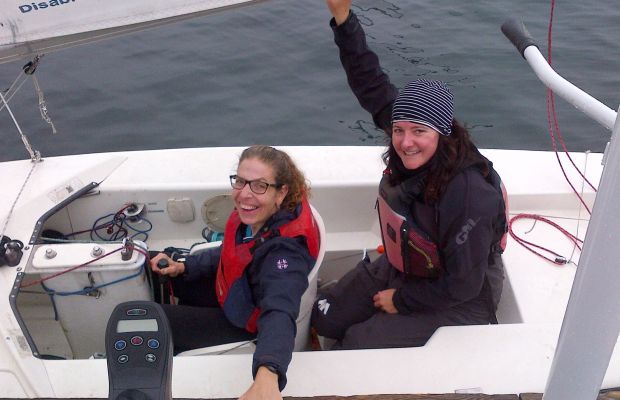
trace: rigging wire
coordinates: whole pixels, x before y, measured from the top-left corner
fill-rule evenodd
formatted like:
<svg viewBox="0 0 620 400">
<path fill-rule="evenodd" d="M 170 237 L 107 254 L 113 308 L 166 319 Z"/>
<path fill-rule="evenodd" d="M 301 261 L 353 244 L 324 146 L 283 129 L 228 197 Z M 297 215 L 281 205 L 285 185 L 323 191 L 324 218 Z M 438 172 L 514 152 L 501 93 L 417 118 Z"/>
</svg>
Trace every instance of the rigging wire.
<svg viewBox="0 0 620 400">
<path fill-rule="evenodd" d="M 10 102 L 14 95 L 20 90 L 23 85 L 27 80 L 27 75 L 20 72 L 13 82 L 9 88 L 4 91 L 4 95 L 7 103 Z M 5 104 L 0 104 L 0 112 L 5 108 Z"/>
<path fill-rule="evenodd" d="M 33 60 L 29 62 L 22 67 L 23 75 L 20 74 L 6 91 L 0 91 L 0 100 L 2 100 L 0 111 L 6 108 L 16 127 L 20 135 L 22 141 L 33 162 L 37 162 L 41 161 L 41 154 L 38 150 L 33 149 L 27 137 L 21 128 L 8 103 L 12 98 L 21 88 L 29 76 L 31 77 L 38 97 L 38 104 L 40 113 L 43 120 L 51 126 L 53 133 L 56 133 L 56 129 L 48 113 L 47 106 L 43 92 L 37 79 L 34 74 L 43 55 L 36 55 Z"/>
<path fill-rule="evenodd" d="M 4 106 L 11 117 L 19 133 L 23 143 L 26 149 L 30 156 L 32 162 L 41 162 L 41 154 L 37 149 L 33 149 L 28 139 L 22 130 L 7 101 L 4 95 L 0 91 L 0 98 Z"/>
<path fill-rule="evenodd" d="M 575 232 L 575 235 L 578 236 L 579 234 L 581 219 L 581 214 L 582 210 L 580 207 L 578 210 L 577 220 L 577 224 Z M 589 152 L 586 152 L 585 157 L 586 155 L 586 159 L 584 165 L 584 175 L 587 171 L 588 161 L 588 158 Z M 575 253 L 577 246 L 574 246 L 570 255 L 568 262 L 572 262 L 573 257 Z M 584 191 L 585 186 L 585 182 L 583 181 L 582 180 L 581 190 L 582 196 Z"/>
</svg>

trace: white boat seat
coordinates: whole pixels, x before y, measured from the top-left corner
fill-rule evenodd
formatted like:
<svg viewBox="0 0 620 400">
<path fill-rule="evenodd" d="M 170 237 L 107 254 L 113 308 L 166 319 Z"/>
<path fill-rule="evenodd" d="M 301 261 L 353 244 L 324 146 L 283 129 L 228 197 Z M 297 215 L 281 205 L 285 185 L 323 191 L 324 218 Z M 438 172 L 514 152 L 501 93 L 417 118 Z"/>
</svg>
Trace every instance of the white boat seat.
<svg viewBox="0 0 620 400">
<path fill-rule="evenodd" d="M 309 285 L 301 298 L 299 315 L 296 321 L 297 329 L 297 333 L 295 339 L 294 351 L 302 351 L 309 348 L 310 340 L 310 322 L 311 312 L 317 293 L 317 287 L 318 273 L 322 263 L 325 253 L 326 244 L 325 237 L 326 233 L 324 223 L 318 211 L 311 205 L 312 214 L 319 230 L 319 238 L 320 242 L 319 251 L 315 264 L 309 274 L 308 279 Z M 213 354 L 236 354 L 243 353 L 250 354 L 254 352 L 255 346 L 253 342 L 244 341 L 215 346 L 211 346 L 187 351 L 178 354 L 178 356 L 189 356 Z M 221 245 L 221 241 L 196 245 L 191 249 L 190 254 L 196 254 L 207 249 Z"/>
<path fill-rule="evenodd" d="M 190 250 L 189 254 L 192 255 L 198 254 L 207 250 L 211 248 L 218 247 L 222 244 L 222 243 L 221 239 L 220 241 L 208 242 L 199 243 L 194 245 L 190 248 Z"/>
</svg>

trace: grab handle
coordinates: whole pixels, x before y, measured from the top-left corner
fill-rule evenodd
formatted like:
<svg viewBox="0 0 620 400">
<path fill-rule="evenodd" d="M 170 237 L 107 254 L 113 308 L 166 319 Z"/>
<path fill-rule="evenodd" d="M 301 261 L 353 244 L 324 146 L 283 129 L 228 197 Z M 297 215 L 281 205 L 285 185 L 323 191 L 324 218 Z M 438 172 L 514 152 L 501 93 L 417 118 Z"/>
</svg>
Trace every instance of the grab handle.
<svg viewBox="0 0 620 400">
<path fill-rule="evenodd" d="M 542 83 L 556 94 L 565 100 L 610 131 L 613 129 L 617 114 L 616 112 L 565 79 L 555 72 L 541 53 L 536 43 L 527 30 L 522 22 L 516 19 L 511 18 L 502 24 L 501 29 L 504 34 L 517 48 Z"/>
<path fill-rule="evenodd" d="M 501 30 L 504 34 L 518 50 L 521 55 L 525 58 L 524 52 L 526 48 L 530 46 L 534 46 L 538 48 L 537 44 L 528 31 L 522 21 L 515 19 L 517 18 L 512 18 L 505 21 L 501 26 Z"/>
</svg>

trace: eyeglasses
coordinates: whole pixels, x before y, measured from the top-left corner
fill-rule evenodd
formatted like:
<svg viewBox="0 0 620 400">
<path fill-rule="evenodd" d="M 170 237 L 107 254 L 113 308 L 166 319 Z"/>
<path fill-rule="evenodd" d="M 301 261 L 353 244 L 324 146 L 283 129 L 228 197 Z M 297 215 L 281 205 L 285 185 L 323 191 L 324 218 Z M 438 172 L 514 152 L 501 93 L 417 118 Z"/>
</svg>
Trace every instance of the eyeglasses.
<svg viewBox="0 0 620 400">
<path fill-rule="evenodd" d="M 247 185 L 249 185 L 251 191 L 256 194 L 265 194 L 269 187 L 279 188 L 283 185 L 277 183 L 273 184 L 264 182 L 259 180 L 247 180 L 240 177 L 236 175 L 231 175 L 229 176 L 232 189 L 241 190 Z"/>
</svg>

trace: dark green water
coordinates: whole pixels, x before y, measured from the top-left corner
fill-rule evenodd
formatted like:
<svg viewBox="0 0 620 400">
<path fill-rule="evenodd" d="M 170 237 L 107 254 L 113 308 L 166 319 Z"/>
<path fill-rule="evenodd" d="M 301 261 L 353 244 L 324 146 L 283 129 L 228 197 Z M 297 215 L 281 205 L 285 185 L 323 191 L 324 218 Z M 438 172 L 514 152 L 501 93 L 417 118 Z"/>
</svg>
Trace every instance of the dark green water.
<svg viewBox="0 0 620 400">
<path fill-rule="evenodd" d="M 384 143 L 382 134 L 374 130 L 369 116 L 361 109 L 347 87 L 328 25 L 329 13 L 322 0 L 276 0 L 92 45 L 62 51 L 46 56 L 36 73 L 47 97 L 49 111 L 59 132 L 54 136 L 40 118 L 33 86 L 29 81 L 10 104 L 33 145 L 46 156 L 124 150 L 216 146 L 243 146 L 258 142 L 277 145 L 367 145 Z M 550 6 L 549 1 L 429 1 L 362 1 L 353 5 L 365 26 L 371 43 L 396 86 L 418 77 L 446 80 L 456 95 L 456 116 L 469 125 L 479 147 L 548 150 L 550 146 L 547 123 L 545 91 L 520 55 L 501 34 L 498 26 L 511 15 L 522 18 L 546 55 L 546 38 Z M 559 73 L 613 109 L 618 109 L 620 81 L 619 4 L 611 0 L 582 2 L 572 0 L 556 4 L 553 38 L 553 65 Z M 560 126 L 571 151 L 602 151 L 610 133 L 560 100 L 556 101 Z M 27 158 L 17 132 L 5 109 L 0 112 L 0 161 Z M 0 88 L 7 88 L 20 70 L 22 63 L 0 64 Z"/>
</svg>

